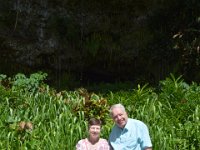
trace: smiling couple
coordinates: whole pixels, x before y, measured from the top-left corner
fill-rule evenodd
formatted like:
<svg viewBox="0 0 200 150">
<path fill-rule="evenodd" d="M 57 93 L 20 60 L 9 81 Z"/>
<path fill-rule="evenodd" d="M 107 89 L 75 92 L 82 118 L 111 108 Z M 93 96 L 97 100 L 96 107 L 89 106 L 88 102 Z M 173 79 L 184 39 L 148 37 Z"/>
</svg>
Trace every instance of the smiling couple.
<svg viewBox="0 0 200 150">
<path fill-rule="evenodd" d="M 101 121 L 97 119 L 93 118 L 89 120 L 88 124 L 89 134 L 88 138 L 83 139 L 79 141 L 76 145 L 76 150 L 152 150 L 152 145 L 151 140 L 149 134 L 148 127 L 141 121 L 134 119 L 128 118 L 128 116 L 124 106 L 121 104 L 115 104 L 111 106 L 110 111 L 111 116 L 115 124 L 109 136 L 109 140 L 104 139 L 100 138 L 101 126 Z"/>
</svg>

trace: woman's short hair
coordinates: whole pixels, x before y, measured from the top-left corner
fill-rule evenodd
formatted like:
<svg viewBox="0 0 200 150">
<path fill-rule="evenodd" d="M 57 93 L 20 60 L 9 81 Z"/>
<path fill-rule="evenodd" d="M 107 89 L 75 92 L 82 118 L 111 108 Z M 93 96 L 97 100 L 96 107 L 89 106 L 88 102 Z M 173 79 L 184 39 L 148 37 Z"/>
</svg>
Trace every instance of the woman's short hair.
<svg viewBox="0 0 200 150">
<path fill-rule="evenodd" d="M 100 125 L 100 127 L 102 123 L 100 119 L 95 118 L 91 118 L 88 123 L 89 126 L 96 125 Z"/>
</svg>

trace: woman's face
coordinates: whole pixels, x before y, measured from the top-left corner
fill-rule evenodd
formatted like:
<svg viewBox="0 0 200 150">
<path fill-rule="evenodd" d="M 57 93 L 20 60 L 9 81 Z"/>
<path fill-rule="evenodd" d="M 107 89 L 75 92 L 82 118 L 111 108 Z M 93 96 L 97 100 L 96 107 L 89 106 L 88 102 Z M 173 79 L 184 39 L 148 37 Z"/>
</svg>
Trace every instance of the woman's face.
<svg viewBox="0 0 200 150">
<path fill-rule="evenodd" d="M 101 129 L 101 126 L 99 125 L 91 125 L 89 128 L 89 134 L 91 139 L 95 139 L 99 138 Z"/>
</svg>

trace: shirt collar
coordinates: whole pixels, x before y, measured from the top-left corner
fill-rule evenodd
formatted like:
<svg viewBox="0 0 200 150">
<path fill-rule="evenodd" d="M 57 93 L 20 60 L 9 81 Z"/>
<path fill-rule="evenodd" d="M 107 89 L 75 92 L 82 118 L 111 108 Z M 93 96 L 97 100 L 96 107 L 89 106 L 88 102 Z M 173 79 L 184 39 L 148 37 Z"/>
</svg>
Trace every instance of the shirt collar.
<svg viewBox="0 0 200 150">
<path fill-rule="evenodd" d="M 128 131 L 129 128 L 130 130 L 130 126 L 129 119 L 128 117 L 127 122 L 124 128 L 117 127 L 119 128 L 123 131 Z"/>
</svg>

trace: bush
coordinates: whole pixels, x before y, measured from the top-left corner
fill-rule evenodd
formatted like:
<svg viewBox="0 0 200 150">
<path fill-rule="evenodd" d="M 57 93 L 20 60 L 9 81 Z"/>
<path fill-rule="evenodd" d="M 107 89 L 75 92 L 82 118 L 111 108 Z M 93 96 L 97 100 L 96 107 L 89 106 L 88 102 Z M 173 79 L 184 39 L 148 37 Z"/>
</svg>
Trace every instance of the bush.
<svg viewBox="0 0 200 150">
<path fill-rule="evenodd" d="M 121 103 L 125 105 L 128 111 L 129 117 L 135 118 L 141 120 L 146 123 L 149 128 L 153 144 L 154 150 L 162 150 L 188 149 L 195 150 L 200 148 L 200 136 L 199 131 L 200 123 L 199 118 L 200 114 L 199 109 L 200 86 L 196 83 L 188 84 L 183 81 L 180 77 L 176 78 L 172 75 L 164 80 L 160 82 L 160 89 L 158 90 L 147 85 L 142 86 L 138 85 L 136 89 L 132 89 L 125 91 L 111 92 L 103 97 L 101 94 L 89 93 L 87 89 L 81 88 L 74 91 L 65 91 L 58 92 L 47 85 L 43 82 L 46 77 L 46 74 L 41 73 L 31 74 L 29 78 L 22 74 L 18 74 L 14 78 L 10 78 L 4 75 L 0 75 L 0 148 L 1 149 L 74 149 L 78 140 L 87 136 L 87 120 L 92 117 L 100 118 L 104 123 L 102 133 L 103 138 L 107 139 L 113 124 L 108 111 L 110 105 L 117 103 Z"/>
</svg>

